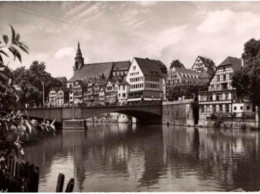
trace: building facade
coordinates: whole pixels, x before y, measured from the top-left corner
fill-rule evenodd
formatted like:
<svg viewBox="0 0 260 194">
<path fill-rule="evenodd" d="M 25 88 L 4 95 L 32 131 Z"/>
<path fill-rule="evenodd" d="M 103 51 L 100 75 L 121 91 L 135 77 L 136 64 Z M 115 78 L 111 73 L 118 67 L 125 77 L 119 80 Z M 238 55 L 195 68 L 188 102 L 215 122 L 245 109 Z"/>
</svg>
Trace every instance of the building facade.
<svg viewBox="0 0 260 194">
<path fill-rule="evenodd" d="M 183 66 L 179 67 L 171 67 L 173 68 L 169 69 L 168 74 L 166 81 L 166 98 L 171 100 L 172 96 L 172 92 L 173 92 L 175 87 L 178 86 L 185 86 L 200 85 L 200 77 L 202 73 L 195 71 L 196 70 L 187 69 Z"/>
<path fill-rule="evenodd" d="M 125 105 L 127 103 L 128 95 L 130 87 L 129 83 L 124 79 L 125 80 L 123 80 L 119 83 L 118 94 L 118 101 L 119 105 Z"/>
<path fill-rule="evenodd" d="M 65 106 L 69 104 L 69 98 L 70 90 L 69 90 L 65 87 L 61 88 L 55 88 L 51 89 L 51 91 L 49 93 L 49 105 L 51 106 L 58 107 Z"/>
<path fill-rule="evenodd" d="M 232 76 L 235 71 L 239 70 L 242 66 L 242 60 L 237 58 L 231 57 L 227 57 L 217 68 L 215 72 L 213 77 L 210 82 L 207 91 L 200 92 L 198 96 L 199 106 L 199 113 L 200 121 L 204 121 L 208 118 L 212 116 L 212 114 L 224 114 L 231 117 L 231 114 L 237 112 L 237 106 L 242 106 L 241 103 L 246 107 L 248 108 L 247 104 L 243 102 L 240 103 L 236 96 L 236 90 L 232 86 Z M 248 110 L 253 110 L 251 106 Z"/>
<path fill-rule="evenodd" d="M 147 58 L 145 59 L 135 57 L 131 65 L 128 73 L 126 77 L 126 81 L 129 83 L 130 87 L 128 97 L 128 102 L 132 102 L 149 101 L 161 101 L 163 98 L 163 80 L 164 76 L 161 70 L 161 66 L 162 64 L 163 63 L 158 60 L 152 60 Z"/>
<path fill-rule="evenodd" d="M 74 83 L 73 90 L 74 100 L 74 104 L 79 104 L 83 102 L 83 92 L 85 91 L 86 85 L 82 80 L 76 80 Z"/>
<path fill-rule="evenodd" d="M 214 73 L 216 69 L 215 63 L 209 58 L 200 56 L 198 56 L 195 61 L 191 69 L 201 73 L 204 72 L 206 72 L 210 74 L 214 74 Z"/>
</svg>

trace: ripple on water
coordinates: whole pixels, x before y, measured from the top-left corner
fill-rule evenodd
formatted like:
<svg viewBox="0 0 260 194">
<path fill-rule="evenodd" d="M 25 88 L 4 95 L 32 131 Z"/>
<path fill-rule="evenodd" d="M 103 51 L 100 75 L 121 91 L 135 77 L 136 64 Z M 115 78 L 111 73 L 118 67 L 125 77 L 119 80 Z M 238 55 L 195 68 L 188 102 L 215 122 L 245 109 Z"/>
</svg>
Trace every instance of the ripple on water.
<svg viewBox="0 0 260 194">
<path fill-rule="evenodd" d="M 28 154 L 24 158 L 40 167 L 40 191 L 49 191 L 54 192 L 57 180 L 57 177 L 60 172 L 65 173 L 66 177 L 75 177 L 75 191 L 93 192 L 118 191 L 120 192 L 143 191 L 228 191 L 237 188 L 241 188 L 245 190 L 259 190 L 258 181 L 260 178 L 260 156 L 259 135 L 256 133 L 243 133 L 240 131 L 234 131 L 233 134 L 227 131 L 205 129 L 198 129 L 181 127 L 145 126 L 146 127 L 136 125 L 134 131 L 130 125 L 125 126 L 116 124 L 104 125 L 90 125 L 86 134 L 82 131 L 64 131 L 53 138 L 48 138 L 40 142 L 26 146 L 25 150 Z"/>
</svg>

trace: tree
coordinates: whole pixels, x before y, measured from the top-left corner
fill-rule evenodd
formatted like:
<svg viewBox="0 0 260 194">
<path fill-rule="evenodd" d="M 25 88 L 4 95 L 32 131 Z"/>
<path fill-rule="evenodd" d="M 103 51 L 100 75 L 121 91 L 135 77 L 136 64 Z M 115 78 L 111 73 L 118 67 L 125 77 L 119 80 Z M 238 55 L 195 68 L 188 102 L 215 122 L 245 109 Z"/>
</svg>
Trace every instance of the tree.
<svg viewBox="0 0 260 194">
<path fill-rule="evenodd" d="M 165 74 L 167 74 L 168 71 L 166 65 L 159 61 L 159 65 L 162 73 Z"/>
<path fill-rule="evenodd" d="M 21 62 L 22 60 L 20 52 L 21 50 L 28 53 L 28 47 L 23 44 L 20 40 L 20 35 L 16 33 L 11 25 L 11 33 L 12 32 L 11 39 L 9 36 L 5 35 L 2 36 L 3 41 L 4 42 L 0 41 L 0 161 L 6 159 L 8 155 L 10 155 L 13 149 L 18 153 L 18 151 L 21 151 L 21 145 L 20 145 L 18 133 L 24 133 L 32 130 L 32 126 L 29 121 L 23 118 L 19 112 L 13 112 L 9 111 L 10 105 L 14 104 L 13 99 L 18 99 L 18 95 L 13 85 L 13 82 L 10 75 L 10 71 L 5 64 L 4 58 L 9 58 L 11 53 L 16 61 L 16 57 Z"/>
<path fill-rule="evenodd" d="M 194 98 L 196 99 L 198 95 L 199 91 L 203 91 L 207 89 L 207 86 L 205 85 L 201 85 L 195 84 L 197 85 L 178 85 L 174 87 L 169 89 L 168 94 L 168 99 L 171 100 L 178 100 L 178 98 L 184 96 L 190 98 Z"/>
<path fill-rule="evenodd" d="M 183 63 L 182 63 L 177 59 L 178 60 L 173 60 L 170 66 L 170 70 L 171 69 L 174 67 L 185 68 Z"/>
<path fill-rule="evenodd" d="M 32 106 L 34 104 L 38 105 L 42 104 L 42 99 L 43 85 L 44 85 L 45 96 L 45 100 L 48 96 L 48 94 L 52 87 L 62 87 L 62 83 L 58 80 L 52 77 L 50 73 L 46 72 L 46 67 L 44 62 L 34 61 L 33 61 L 29 68 L 30 69 L 25 69 L 25 67 L 20 67 L 13 71 L 14 81 L 14 83 L 20 86 L 22 90 L 20 101 L 21 105 L 26 103 Z"/>
<path fill-rule="evenodd" d="M 23 115 L 18 111 L 11 111 L 10 108 L 16 104 L 13 100 L 18 100 L 19 96 L 13 84 L 12 75 L 10 70 L 5 63 L 5 58 L 8 59 L 10 54 L 14 57 L 14 60 L 18 59 L 22 63 L 22 58 L 20 52 L 21 51 L 28 53 L 28 47 L 20 41 L 20 35 L 16 33 L 11 25 L 11 37 L 4 35 L 2 37 L 3 41 L 4 42 L 0 41 L 0 161 L 5 161 L 14 150 L 16 154 L 23 153 L 22 148 L 20 142 L 20 136 L 25 134 L 29 134 L 36 129 L 29 119 L 25 119 Z M 53 129 L 53 125 L 39 125 L 43 129 L 48 130 Z M 4 173 L 5 167 L 0 168 L 1 173 Z"/>
<path fill-rule="evenodd" d="M 259 106 L 260 106 L 260 52 L 260 40 L 258 40 L 252 39 L 245 43 L 244 47 L 244 51 L 242 55 L 242 57 L 244 61 L 244 66 L 239 70 L 234 73 L 232 80 L 232 86 L 236 88 L 238 98 L 242 99 L 247 98 L 251 100 L 254 105 Z"/>
</svg>

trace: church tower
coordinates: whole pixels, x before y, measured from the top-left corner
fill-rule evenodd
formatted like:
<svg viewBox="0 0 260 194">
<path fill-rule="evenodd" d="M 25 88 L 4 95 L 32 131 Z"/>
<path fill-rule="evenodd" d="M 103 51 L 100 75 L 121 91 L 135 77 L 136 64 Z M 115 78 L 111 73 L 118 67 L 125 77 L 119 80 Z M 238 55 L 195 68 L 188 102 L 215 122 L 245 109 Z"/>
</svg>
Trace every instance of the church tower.
<svg viewBox="0 0 260 194">
<path fill-rule="evenodd" d="M 75 60 L 74 70 L 80 70 L 84 64 L 84 57 L 83 59 L 82 55 L 79 42 L 78 43 L 78 47 L 76 55 Z"/>
</svg>

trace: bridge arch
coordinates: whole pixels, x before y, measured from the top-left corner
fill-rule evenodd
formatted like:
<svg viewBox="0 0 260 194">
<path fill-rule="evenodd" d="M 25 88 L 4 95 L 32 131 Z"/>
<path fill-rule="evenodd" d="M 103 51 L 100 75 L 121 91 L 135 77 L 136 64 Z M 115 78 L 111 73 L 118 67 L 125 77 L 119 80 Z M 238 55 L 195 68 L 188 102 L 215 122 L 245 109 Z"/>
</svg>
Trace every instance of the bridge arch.
<svg viewBox="0 0 260 194">
<path fill-rule="evenodd" d="M 73 112 L 72 107 L 49 108 L 34 108 L 23 110 L 31 117 L 40 118 L 54 120 L 54 118 L 57 122 L 61 122 L 64 120 L 68 120 L 73 118 L 78 119 L 86 119 L 106 113 L 111 113 L 113 112 L 118 113 L 122 113 L 137 118 L 138 123 L 161 124 L 162 118 L 162 107 L 160 103 L 155 105 L 143 105 L 121 106 L 111 106 L 89 107 L 75 107 Z"/>
</svg>

